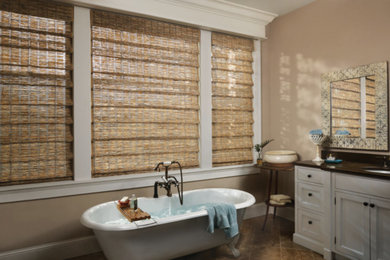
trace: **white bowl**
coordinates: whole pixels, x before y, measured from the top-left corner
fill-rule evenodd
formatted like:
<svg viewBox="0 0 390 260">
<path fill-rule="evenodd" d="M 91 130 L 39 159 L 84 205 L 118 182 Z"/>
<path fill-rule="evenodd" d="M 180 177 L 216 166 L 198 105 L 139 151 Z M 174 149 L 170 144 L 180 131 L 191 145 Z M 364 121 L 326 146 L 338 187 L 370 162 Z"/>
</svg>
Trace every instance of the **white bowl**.
<svg viewBox="0 0 390 260">
<path fill-rule="evenodd" d="M 285 163 L 291 163 L 297 160 L 299 158 L 298 157 L 295 151 L 283 150 L 277 150 L 273 151 L 269 151 L 264 154 L 264 158 L 263 158 L 265 162 L 282 164 Z"/>
</svg>

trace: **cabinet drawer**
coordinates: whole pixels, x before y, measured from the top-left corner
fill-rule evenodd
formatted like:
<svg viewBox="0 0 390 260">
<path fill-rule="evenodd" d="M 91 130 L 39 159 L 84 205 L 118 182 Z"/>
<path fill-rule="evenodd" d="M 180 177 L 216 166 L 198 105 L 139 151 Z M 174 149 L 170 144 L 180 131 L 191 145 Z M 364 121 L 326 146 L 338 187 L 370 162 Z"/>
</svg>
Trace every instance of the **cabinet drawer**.
<svg viewBox="0 0 390 260">
<path fill-rule="evenodd" d="M 335 180 L 335 185 L 336 189 L 350 191 L 359 193 L 368 194 L 371 196 L 376 196 L 388 199 L 390 199 L 390 181 L 382 179 L 377 179 L 373 177 L 369 177 L 353 175 L 338 173 L 336 172 L 334 182 Z"/>
<path fill-rule="evenodd" d="M 309 211 L 308 211 L 298 208 L 297 211 L 297 219 L 298 223 L 297 228 L 298 228 L 297 233 L 301 234 L 301 235 L 312 239 L 321 243 L 323 242 L 323 230 L 322 232 L 323 224 L 323 219 L 322 215 L 313 213 Z"/>
<path fill-rule="evenodd" d="M 323 212 L 324 191 L 323 187 L 321 187 L 304 183 L 299 183 L 298 181 L 297 186 L 297 196 L 296 200 L 298 203 L 297 207 L 301 207 L 322 212 Z"/>
<path fill-rule="evenodd" d="M 297 179 L 301 181 L 305 181 L 307 182 L 319 184 L 323 184 L 324 182 L 324 175 L 327 173 L 323 171 L 318 169 L 312 168 L 308 168 L 298 167 L 296 168 L 297 174 Z"/>
</svg>

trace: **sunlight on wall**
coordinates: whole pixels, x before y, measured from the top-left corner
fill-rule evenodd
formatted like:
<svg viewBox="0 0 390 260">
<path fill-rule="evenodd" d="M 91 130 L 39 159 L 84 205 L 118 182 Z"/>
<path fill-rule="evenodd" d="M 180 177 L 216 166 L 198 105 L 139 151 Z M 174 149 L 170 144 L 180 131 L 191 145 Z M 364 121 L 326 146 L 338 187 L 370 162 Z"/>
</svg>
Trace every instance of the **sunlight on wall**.
<svg viewBox="0 0 390 260">
<path fill-rule="evenodd" d="M 279 142 L 281 142 L 281 148 L 288 148 L 285 146 L 288 146 L 291 127 L 291 120 L 288 119 L 291 117 L 291 112 L 289 108 L 291 101 L 291 83 L 290 76 L 291 72 L 290 65 L 290 57 L 285 55 L 281 53 L 279 61 L 279 76 L 280 86 L 279 90 L 280 100 L 280 115 L 279 120 L 281 125 L 280 132 Z"/>
<path fill-rule="evenodd" d="M 278 139 L 275 145 L 282 149 L 289 149 L 296 150 L 302 155 L 303 159 L 311 159 L 315 152 L 315 147 L 310 140 L 308 134 L 311 129 L 321 128 L 321 96 L 320 92 L 321 82 L 321 74 L 333 69 L 320 60 L 307 57 L 301 53 L 288 54 L 286 51 L 279 54 L 278 71 L 277 77 L 279 84 L 275 86 L 271 93 L 272 99 L 272 118 L 277 118 L 277 122 L 273 121 L 272 129 L 277 131 L 273 131 L 272 138 Z"/>
</svg>

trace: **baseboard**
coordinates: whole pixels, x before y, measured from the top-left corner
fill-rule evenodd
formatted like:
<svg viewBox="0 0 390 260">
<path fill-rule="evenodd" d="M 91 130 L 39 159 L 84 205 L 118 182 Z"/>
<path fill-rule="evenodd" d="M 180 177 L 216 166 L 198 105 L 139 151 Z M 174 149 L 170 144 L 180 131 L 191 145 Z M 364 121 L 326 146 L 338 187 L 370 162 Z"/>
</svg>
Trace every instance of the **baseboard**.
<svg viewBox="0 0 390 260">
<path fill-rule="evenodd" d="M 330 249 L 324 248 L 324 252 L 323 257 L 325 260 L 332 260 L 333 256 L 332 251 Z"/>
<path fill-rule="evenodd" d="M 250 207 L 246 209 L 244 217 L 244 219 L 248 219 L 265 215 L 266 211 L 266 205 L 263 201 L 263 203 L 259 203 L 255 204 Z M 271 208 L 270 209 L 271 211 Z M 272 212 L 273 214 L 273 211 Z"/>
<path fill-rule="evenodd" d="M 93 253 L 101 251 L 96 239 L 93 235 L 85 237 L 74 239 L 56 242 L 14 250 L 0 253 L 0 260 L 40 260 L 44 259 L 57 260 L 55 259 L 61 260 L 65 259 Z"/>
<path fill-rule="evenodd" d="M 90 254 L 101 251 L 100 247 L 94 235 L 80 238 L 62 241 L 44 244 L 0 253 L 0 260 L 43 260 L 41 259 L 59 260 Z M 264 202 L 262 203 L 257 203 L 246 209 L 244 219 L 248 219 L 265 215 L 266 211 L 266 206 Z M 282 217 L 288 216 L 288 214 L 278 210 Z M 271 207 L 269 213 L 269 214 L 273 214 L 273 207 Z"/>
<path fill-rule="evenodd" d="M 292 207 L 279 207 L 278 209 L 277 207 L 276 215 L 289 220 L 293 222 L 295 221 L 295 209 Z"/>
<path fill-rule="evenodd" d="M 294 233 L 293 236 L 293 242 L 294 242 L 305 247 L 310 249 L 322 255 L 324 255 L 324 248 L 322 244 L 312 239 L 309 239 L 305 237 L 300 235 L 301 234 Z"/>
<path fill-rule="evenodd" d="M 263 201 L 263 203 L 257 203 L 246 209 L 244 217 L 244 219 L 247 219 L 262 216 L 266 214 L 266 205 Z M 290 220 L 290 221 L 294 222 L 295 218 L 295 212 L 293 207 L 288 207 L 284 208 L 280 206 L 277 210 L 277 216 Z M 273 214 L 274 212 L 274 207 L 270 207 L 269 210 L 269 214 Z"/>
</svg>

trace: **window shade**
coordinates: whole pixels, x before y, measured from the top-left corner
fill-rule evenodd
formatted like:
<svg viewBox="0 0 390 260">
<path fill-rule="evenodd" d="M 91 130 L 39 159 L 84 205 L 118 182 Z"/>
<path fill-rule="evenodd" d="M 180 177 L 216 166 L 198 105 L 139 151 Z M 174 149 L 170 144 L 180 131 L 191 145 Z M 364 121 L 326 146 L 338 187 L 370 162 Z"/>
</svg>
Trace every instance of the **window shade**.
<svg viewBox="0 0 390 260">
<path fill-rule="evenodd" d="M 253 72 L 252 65 L 253 60 L 252 53 L 254 48 L 253 44 L 253 40 L 219 33 L 212 33 L 212 138 L 213 166 L 244 164 L 253 162 L 252 148 L 253 144 L 252 140 L 253 132 L 252 126 L 253 122 L 253 107 L 252 103 L 253 95 L 252 89 L 253 83 L 252 76 Z"/>
<path fill-rule="evenodd" d="M 2 0 L 0 4 L 0 147 L 0 181 L 1 185 L 62 179 L 69 179 L 73 176 L 72 169 L 72 83 L 71 78 L 72 64 L 71 53 L 73 10 L 71 6 L 48 1 L 26 0 Z"/>
<path fill-rule="evenodd" d="M 178 160 L 185 167 L 198 167 L 199 109 L 198 63 L 200 30 L 153 20 L 101 11 L 92 11 L 92 35 L 93 93 L 92 154 L 93 176 L 101 176 L 125 174 L 152 170 L 159 161 Z"/>
</svg>

